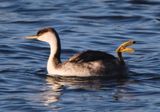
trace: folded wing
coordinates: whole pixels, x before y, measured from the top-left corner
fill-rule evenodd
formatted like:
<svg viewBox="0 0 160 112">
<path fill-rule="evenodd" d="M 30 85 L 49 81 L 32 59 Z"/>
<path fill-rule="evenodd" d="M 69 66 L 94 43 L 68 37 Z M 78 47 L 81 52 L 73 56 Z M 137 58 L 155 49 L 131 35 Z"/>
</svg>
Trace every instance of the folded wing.
<svg viewBox="0 0 160 112">
<path fill-rule="evenodd" d="M 101 60 L 112 61 L 116 59 L 118 59 L 114 57 L 114 56 L 101 51 L 97 51 L 89 50 L 87 51 L 86 51 L 76 54 L 69 59 L 70 62 L 80 63 L 85 62 L 96 61 Z"/>
</svg>

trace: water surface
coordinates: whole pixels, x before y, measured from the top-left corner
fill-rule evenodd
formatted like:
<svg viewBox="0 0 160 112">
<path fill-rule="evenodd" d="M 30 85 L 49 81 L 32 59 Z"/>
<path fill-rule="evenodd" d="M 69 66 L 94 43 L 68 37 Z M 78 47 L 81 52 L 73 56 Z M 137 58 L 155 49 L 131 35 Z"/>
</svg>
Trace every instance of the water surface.
<svg viewBox="0 0 160 112">
<path fill-rule="evenodd" d="M 7 0 L 1 0 L 0 3 L 0 54 L 0 110 L 4 112 L 26 112 L 30 111 L 45 112 L 50 112 L 54 111 L 61 112 L 78 112 L 82 111 L 91 112 L 103 112 L 114 111 L 123 112 L 127 111 L 134 112 L 159 112 L 160 108 L 160 100 L 159 96 L 160 92 L 160 56 L 160 44 L 159 46 L 160 24 L 160 0 L 123 0 L 119 1 L 115 0 L 88 0 L 80 1 L 74 0 L 68 1 L 46 0 L 17 0 L 13 1 Z M 115 50 L 119 44 L 130 39 L 138 41 L 134 47 L 137 51 L 133 54 L 124 54 L 125 59 L 130 69 L 130 74 L 128 79 L 110 81 L 94 79 L 90 80 L 80 80 L 70 79 L 64 80 L 58 77 L 54 79 L 46 76 L 46 63 L 49 53 L 49 47 L 46 43 L 35 41 L 29 41 L 24 39 L 23 37 L 34 34 L 41 28 L 48 26 L 56 28 L 60 36 L 62 44 L 62 55 L 61 57 L 63 61 L 67 59 L 74 54 L 81 51 L 89 49 L 104 51 L 115 55 Z"/>
</svg>

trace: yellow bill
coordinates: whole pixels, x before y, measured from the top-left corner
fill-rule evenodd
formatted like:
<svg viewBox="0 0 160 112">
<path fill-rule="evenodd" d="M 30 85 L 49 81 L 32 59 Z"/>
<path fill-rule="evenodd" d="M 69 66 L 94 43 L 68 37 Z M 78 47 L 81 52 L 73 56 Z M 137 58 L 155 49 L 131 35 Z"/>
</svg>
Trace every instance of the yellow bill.
<svg viewBox="0 0 160 112">
<path fill-rule="evenodd" d="M 131 40 L 128 41 L 123 43 L 116 49 L 116 52 L 122 52 L 133 53 L 135 50 L 132 48 L 127 48 L 127 47 L 132 45 L 135 44 L 135 41 Z"/>
<path fill-rule="evenodd" d="M 31 36 L 24 37 L 27 39 L 37 39 L 39 37 L 35 35 Z"/>
<path fill-rule="evenodd" d="M 120 51 L 123 52 L 132 53 L 136 51 L 132 48 L 126 48 Z"/>
<path fill-rule="evenodd" d="M 123 43 L 119 46 L 127 47 L 132 45 L 136 42 L 132 40 L 130 40 L 128 41 Z"/>
</svg>

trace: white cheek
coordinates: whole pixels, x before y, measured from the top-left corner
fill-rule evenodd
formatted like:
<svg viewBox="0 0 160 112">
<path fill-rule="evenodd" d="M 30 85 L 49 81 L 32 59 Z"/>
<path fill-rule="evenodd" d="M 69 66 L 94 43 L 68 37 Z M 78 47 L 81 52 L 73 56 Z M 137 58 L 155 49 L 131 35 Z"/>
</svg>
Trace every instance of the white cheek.
<svg viewBox="0 0 160 112">
<path fill-rule="evenodd" d="M 38 40 L 42 41 L 46 41 L 47 40 L 46 37 L 43 37 L 41 36 L 37 38 Z"/>
</svg>

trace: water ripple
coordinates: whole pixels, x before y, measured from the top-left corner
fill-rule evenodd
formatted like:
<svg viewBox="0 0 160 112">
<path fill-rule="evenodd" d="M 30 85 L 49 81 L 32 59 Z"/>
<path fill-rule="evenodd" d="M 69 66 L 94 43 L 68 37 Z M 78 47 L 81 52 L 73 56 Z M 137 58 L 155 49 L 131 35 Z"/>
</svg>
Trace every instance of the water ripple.
<svg viewBox="0 0 160 112">
<path fill-rule="evenodd" d="M 45 1 L 41 0 L 37 1 L 29 0 L 26 1 L 22 0 L 9 1 L 1 0 L 0 7 L 0 34 L 1 39 L 0 44 L 0 86 L 0 110 L 6 112 L 11 111 L 15 112 L 36 111 L 40 112 L 57 111 L 89 111 L 93 112 L 102 111 L 123 111 L 138 111 L 159 112 L 160 73 L 159 58 L 160 53 L 159 36 L 159 27 L 160 23 L 159 14 L 159 6 L 160 2 L 157 0 L 125 0 L 121 1 L 113 0 L 100 0 L 70 1 L 59 1 L 51 0 Z M 63 61 L 78 52 L 89 49 L 100 50 L 116 55 L 115 50 L 121 43 L 130 39 L 138 42 L 133 46 L 136 52 L 131 55 L 129 54 L 124 54 L 125 61 L 130 69 L 130 73 L 128 79 L 115 80 L 85 79 L 77 79 L 71 78 L 65 79 L 57 77 L 58 78 L 50 78 L 46 76 L 46 65 L 50 49 L 48 44 L 41 42 L 23 39 L 26 36 L 36 34 L 36 31 L 42 27 L 46 27 L 48 26 L 55 27 L 60 35 L 62 46 L 62 53 L 61 57 Z"/>
</svg>

